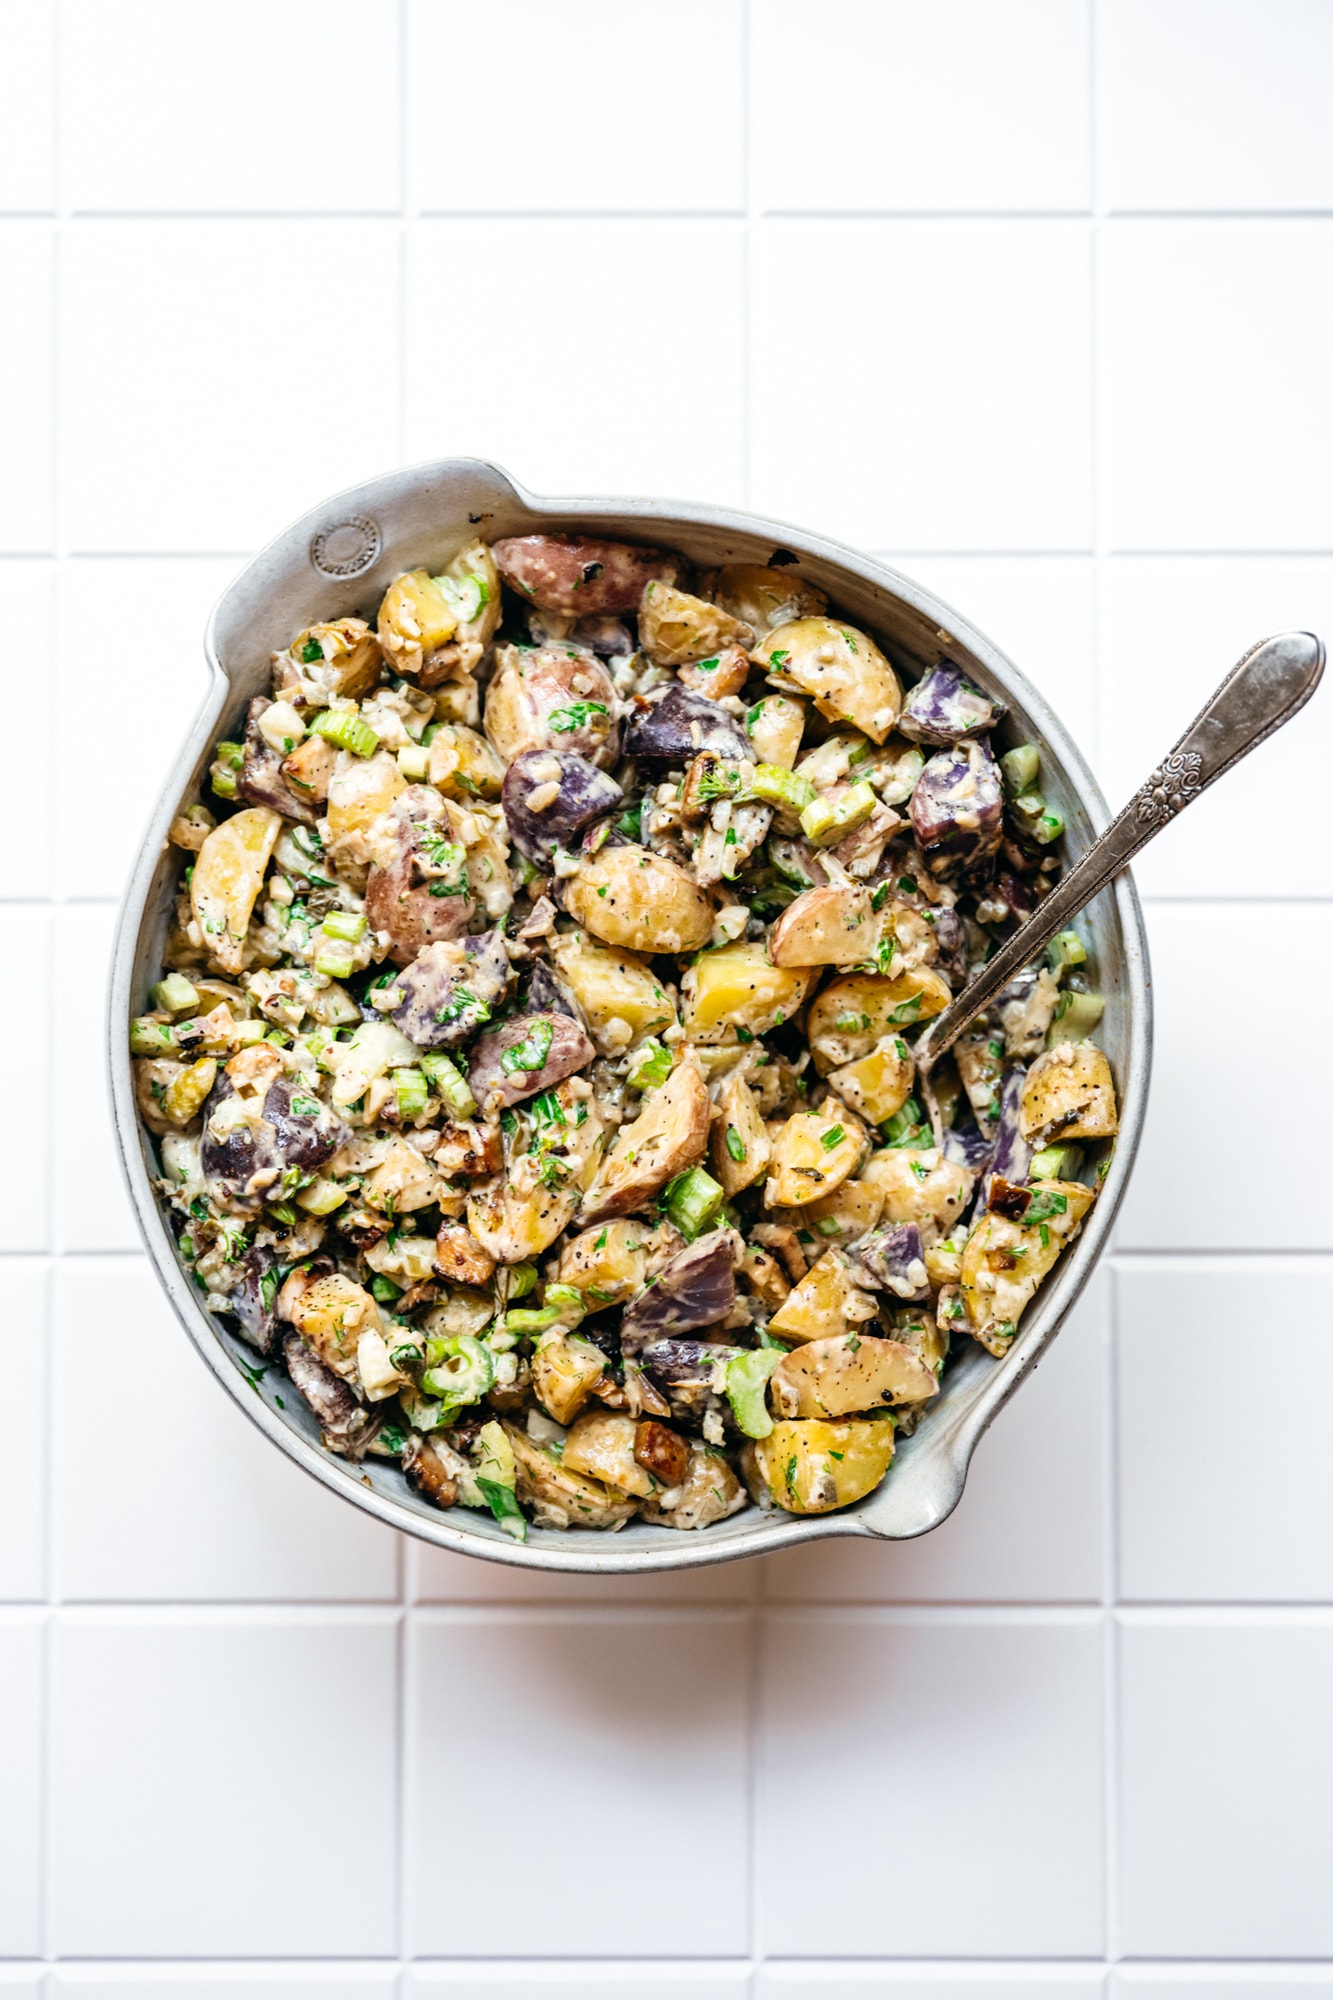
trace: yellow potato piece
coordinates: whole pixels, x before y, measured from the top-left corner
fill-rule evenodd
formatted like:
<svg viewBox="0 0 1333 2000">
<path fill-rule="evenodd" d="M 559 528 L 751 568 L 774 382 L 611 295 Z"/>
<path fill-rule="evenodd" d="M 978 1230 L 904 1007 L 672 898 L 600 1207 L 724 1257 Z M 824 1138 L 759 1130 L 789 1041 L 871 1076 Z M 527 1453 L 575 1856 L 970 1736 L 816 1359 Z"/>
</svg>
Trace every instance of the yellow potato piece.
<svg viewBox="0 0 1333 2000">
<path fill-rule="evenodd" d="M 905 1104 L 913 1089 L 915 1068 L 909 1049 L 901 1036 L 892 1035 L 882 1040 L 869 1055 L 830 1071 L 827 1078 L 830 1088 L 870 1123 L 878 1125 L 893 1117 Z"/>
<path fill-rule="evenodd" d="M 425 568 L 402 574 L 388 589 L 379 608 L 377 627 L 379 641 L 387 658 L 402 671 L 416 672 L 425 654 L 453 639 L 458 623 L 453 607 Z"/>
<path fill-rule="evenodd" d="M 821 1074 L 868 1056 L 886 1036 L 897 1035 L 945 1010 L 953 996 L 947 983 L 929 967 L 918 967 L 889 977 L 868 973 L 849 973 L 834 979 L 819 994 L 810 1007 L 807 1032 L 816 1066 Z M 904 1044 L 905 1059 L 911 1060 Z"/>
<path fill-rule="evenodd" d="M 797 576 L 787 565 L 776 568 L 749 564 L 731 564 L 700 574 L 699 589 L 704 595 L 761 634 L 795 619 L 824 613 L 827 607 L 826 594 L 817 586 Z"/>
<path fill-rule="evenodd" d="M 940 1150 L 891 1147 L 875 1151 L 862 1169 L 862 1177 L 878 1189 L 884 1200 L 883 1219 L 887 1223 L 917 1222 L 925 1239 L 948 1233 L 970 1198 L 975 1176 L 963 1164 L 946 1158 Z"/>
<path fill-rule="evenodd" d="M 394 757 L 383 750 L 367 760 L 343 753 L 330 781 L 327 808 L 331 842 L 340 843 L 365 833 L 374 820 L 389 809 L 406 784 Z"/>
<path fill-rule="evenodd" d="M 1095 1198 L 1092 1190 L 1080 1183 L 1045 1180 L 1032 1183 L 1033 1197 L 1030 1207 L 1038 1213 L 1039 1220 L 1014 1222 L 992 1210 L 986 1211 L 970 1233 L 961 1258 L 960 1282 L 968 1329 L 991 1353 L 1004 1354 L 1014 1337 L 1021 1315 L 1064 1248 L 1077 1233 Z"/>
<path fill-rule="evenodd" d="M 618 1492 L 589 1475 L 566 1470 L 549 1449 L 540 1447 L 512 1422 L 501 1425 L 514 1455 L 518 1499 L 532 1508 L 534 1521 L 540 1526 L 564 1529 L 571 1527 L 609 1529 L 632 1517 L 638 1510 L 639 1502 Z"/>
<path fill-rule="evenodd" d="M 531 1363 L 533 1393 L 555 1422 L 567 1425 L 573 1421 L 606 1371 L 605 1356 L 589 1342 L 568 1334 L 556 1333 L 546 1339 L 533 1355 Z M 571 1470 L 593 1471 L 592 1466 L 571 1466 Z"/>
<path fill-rule="evenodd" d="M 747 716 L 746 725 L 753 747 L 753 757 L 756 764 L 767 763 L 789 770 L 793 769 L 803 736 L 807 707 L 800 698 L 789 695 L 772 694 L 765 697 Z"/>
<path fill-rule="evenodd" d="M 559 974 L 582 1010 L 591 1037 L 601 1054 L 617 1054 L 647 1036 L 675 1024 L 675 1014 L 669 997 L 645 960 L 624 951 L 593 943 L 581 934 L 567 934 L 551 940 L 551 955 Z M 617 1024 L 625 1023 L 631 1031 L 629 1044 Z"/>
<path fill-rule="evenodd" d="M 244 947 L 253 907 L 283 823 L 281 815 L 265 807 L 251 807 L 236 814 L 211 830 L 198 853 L 190 886 L 192 912 L 201 930 L 205 949 L 223 971 L 236 974 L 244 968 Z"/>
<path fill-rule="evenodd" d="M 936 1374 L 904 1343 L 854 1331 L 807 1343 L 782 1358 L 769 1383 L 773 1408 L 785 1418 L 837 1418 L 894 1404 L 916 1404 L 939 1393 Z"/>
<path fill-rule="evenodd" d="M 772 1331 L 787 1340 L 811 1341 L 830 1337 L 873 1318 L 878 1310 L 874 1298 L 858 1286 L 855 1271 L 841 1252 L 833 1248 L 821 1256 L 792 1291 L 769 1323 Z"/>
<path fill-rule="evenodd" d="M 819 1514 L 852 1504 L 878 1487 L 887 1472 L 894 1452 L 894 1427 L 891 1419 L 831 1422 L 814 1419 L 776 1421 L 770 1435 L 747 1446 L 744 1456 L 746 1468 L 778 1507 L 797 1514 Z"/>
<path fill-rule="evenodd" d="M 589 1412 L 579 1417 L 572 1427 L 562 1449 L 561 1465 L 568 1470 L 593 1476 L 621 1492 L 642 1498 L 648 1497 L 655 1489 L 656 1482 L 634 1457 L 637 1424 L 633 1417 L 613 1412 Z"/>
<path fill-rule="evenodd" d="M 362 1332 L 383 1332 L 381 1318 L 376 1302 L 363 1287 L 335 1272 L 308 1285 L 291 1306 L 292 1324 L 327 1367 L 347 1381 L 357 1379 L 357 1349 Z"/>
<path fill-rule="evenodd" d="M 585 1230 L 564 1244 L 560 1255 L 559 1282 L 576 1288 L 584 1294 L 590 1310 L 626 1299 L 645 1284 L 651 1260 L 661 1258 L 683 1244 L 678 1232 L 668 1223 L 650 1229 L 644 1221 L 620 1218 Z"/>
<path fill-rule="evenodd" d="M 638 1209 L 674 1177 L 700 1158 L 707 1146 L 711 1108 L 704 1079 L 696 1063 L 688 1059 L 676 1066 L 664 1084 L 646 1095 L 639 1116 L 620 1133 L 600 1169 L 584 1203 L 581 1219 L 585 1225 Z"/>
<path fill-rule="evenodd" d="M 777 968 L 769 961 L 763 941 L 736 943 L 702 954 L 683 978 L 684 1025 L 691 1038 L 717 1042 L 738 1026 L 757 1037 L 790 1018 L 804 1001 L 814 975 L 809 970 Z"/>
<path fill-rule="evenodd" d="M 821 616 L 796 619 L 771 631 L 754 654 L 755 660 L 814 698 L 816 708 L 830 720 L 850 722 L 877 744 L 882 744 L 898 720 L 902 705 L 902 689 L 894 669 L 869 635 L 841 621 Z"/>
<path fill-rule="evenodd" d="M 853 1174 L 865 1150 L 866 1136 L 860 1122 L 834 1104 L 818 1111 L 793 1113 L 780 1128 L 774 1140 L 771 1171 L 765 1189 L 765 1204 L 770 1207 L 800 1207 L 832 1192 Z"/>
<path fill-rule="evenodd" d="M 714 1173 L 729 1200 L 738 1192 L 766 1175 L 773 1150 L 753 1093 L 742 1076 L 726 1078 L 719 1090 L 711 1137 L 711 1154 Z"/>
<path fill-rule="evenodd" d="M 831 1193 L 802 1206 L 774 1212 L 773 1221 L 813 1233 L 823 1248 L 853 1243 L 874 1228 L 883 1212 L 883 1193 L 871 1183 L 859 1178 L 850 1178 Z"/>
<path fill-rule="evenodd" d="M 733 645 L 750 646 L 756 637 L 754 628 L 713 604 L 659 580 L 647 583 L 641 603 L 638 624 L 640 644 L 657 664 L 677 667 Z"/>
<path fill-rule="evenodd" d="M 465 725 L 440 724 L 428 749 L 430 783 L 447 796 L 466 804 L 476 797 L 492 800 L 499 797 L 505 769 L 485 737 Z"/>
<path fill-rule="evenodd" d="M 1078 1043 L 1065 1042 L 1040 1056 L 1028 1072 L 1021 1101 L 1019 1124 L 1024 1139 L 1047 1142 L 1112 1137 L 1119 1131 L 1115 1087 L 1107 1057 L 1092 1042 Z"/>
<path fill-rule="evenodd" d="M 713 904 L 681 866 L 631 843 L 621 847 L 605 847 L 581 865 L 565 886 L 565 904 L 571 916 L 597 937 L 614 946 L 645 953 L 673 953 L 698 949 L 706 942 L 713 925 Z"/>
<path fill-rule="evenodd" d="M 875 912 L 870 888 L 859 885 L 829 885 L 812 888 L 797 896 L 774 923 L 768 941 L 769 954 L 775 967 L 796 967 L 828 965 L 851 965 L 874 960 L 880 939 L 893 920 L 887 911 Z"/>
</svg>

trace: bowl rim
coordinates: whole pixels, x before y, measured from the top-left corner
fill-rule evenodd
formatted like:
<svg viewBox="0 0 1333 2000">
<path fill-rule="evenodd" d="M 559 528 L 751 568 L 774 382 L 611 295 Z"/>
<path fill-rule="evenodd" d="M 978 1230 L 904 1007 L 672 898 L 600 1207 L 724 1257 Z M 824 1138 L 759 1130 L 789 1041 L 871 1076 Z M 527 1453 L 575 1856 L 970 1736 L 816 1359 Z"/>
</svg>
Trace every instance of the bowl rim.
<svg viewBox="0 0 1333 2000">
<path fill-rule="evenodd" d="M 448 1513 L 375 1489 L 360 1468 L 321 1449 L 272 1408 L 186 1277 L 150 1177 L 134 1095 L 125 1022 L 130 1018 L 140 940 L 172 816 L 232 694 L 232 681 L 219 656 L 219 629 L 232 605 L 284 570 L 334 524 L 373 516 L 376 506 L 419 490 L 424 505 L 437 482 L 471 476 L 551 527 L 571 522 L 625 535 L 639 519 L 658 536 L 673 525 L 751 537 L 839 569 L 908 606 L 970 652 L 1039 725 L 1097 835 L 1109 821 L 1109 810 L 1082 753 L 1044 697 L 1000 648 L 944 599 L 887 563 L 827 536 L 739 508 L 632 496 L 549 496 L 532 493 L 491 461 L 454 457 L 403 467 L 330 496 L 292 522 L 243 566 L 214 604 L 203 638 L 208 680 L 204 698 L 149 820 L 119 910 L 108 991 L 107 1045 L 112 1122 L 120 1165 L 140 1235 L 172 1308 L 197 1352 L 249 1419 L 307 1473 L 384 1523 L 448 1551 L 529 1569 L 579 1574 L 635 1574 L 704 1567 L 819 1539 L 852 1535 L 884 1540 L 910 1539 L 941 1524 L 958 1504 L 978 1439 L 1039 1361 L 1093 1273 L 1114 1223 L 1140 1142 L 1150 1074 L 1153 1031 L 1150 969 L 1141 905 L 1128 869 L 1111 888 L 1123 953 L 1128 1026 L 1119 1133 L 1109 1171 L 1078 1241 L 1034 1303 L 1022 1332 L 969 1405 L 932 1433 L 929 1452 L 916 1460 L 915 1513 L 891 1528 L 876 1525 L 874 1502 L 885 1495 L 887 1482 L 852 1511 L 802 1517 L 750 1508 L 700 1535 L 660 1529 L 649 1543 L 628 1543 L 619 1535 L 537 1530 L 520 1544 L 475 1515 L 460 1529 Z"/>
</svg>

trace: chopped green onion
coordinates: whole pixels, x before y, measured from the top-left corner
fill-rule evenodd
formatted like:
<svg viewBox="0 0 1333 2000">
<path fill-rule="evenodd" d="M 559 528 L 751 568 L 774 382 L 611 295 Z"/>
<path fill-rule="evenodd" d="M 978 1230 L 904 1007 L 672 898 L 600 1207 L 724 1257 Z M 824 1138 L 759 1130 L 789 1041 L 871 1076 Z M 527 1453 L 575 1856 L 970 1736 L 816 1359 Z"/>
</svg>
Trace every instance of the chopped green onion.
<svg viewBox="0 0 1333 2000">
<path fill-rule="evenodd" d="M 1053 810 L 1046 809 L 1031 830 L 1033 838 L 1041 845 L 1049 845 L 1062 836 L 1065 830 L 1065 823 L 1062 816 Z"/>
<path fill-rule="evenodd" d="M 210 769 L 210 786 L 214 795 L 227 800 L 236 798 L 238 789 L 235 774 L 215 763 Z"/>
<path fill-rule="evenodd" d="M 172 1013 L 196 1012 L 200 1004 L 200 996 L 194 985 L 180 973 L 169 973 L 151 989 L 154 1006 Z"/>
<path fill-rule="evenodd" d="M 563 1317 L 560 1307 L 556 1304 L 534 1308 L 508 1311 L 504 1314 L 504 1330 L 516 1336 L 531 1335 L 548 1329 Z"/>
<path fill-rule="evenodd" d="M 1036 781 L 1040 766 L 1040 755 L 1037 746 L 1032 744 L 1022 744 L 1008 751 L 1000 760 L 1004 789 L 1010 797 L 1015 799 L 1032 788 Z"/>
<path fill-rule="evenodd" d="M 845 1137 L 845 1127 L 840 1123 L 821 1134 L 821 1145 L 824 1150 L 831 1150 L 839 1144 Z"/>
<path fill-rule="evenodd" d="M 474 1336 L 461 1335 L 447 1340 L 427 1342 L 427 1357 L 431 1364 L 421 1375 L 420 1388 L 424 1395 L 438 1399 L 447 1407 L 459 1407 L 479 1401 L 494 1383 L 494 1358 L 489 1348 Z"/>
<path fill-rule="evenodd" d="M 666 1188 L 661 1205 L 689 1243 L 694 1241 L 718 1212 L 725 1198 L 723 1187 L 702 1168 L 695 1165 L 673 1179 Z"/>
<path fill-rule="evenodd" d="M 217 743 L 215 747 L 215 758 L 217 763 L 225 769 L 235 772 L 241 770 L 244 759 L 243 745 L 234 741 L 224 740 Z"/>
<path fill-rule="evenodd" d="M 635 1065 L 630 1071 L 627 1079 L 633 1088 L 643 1091 L 657 1087 L 664 1083 L 671 1072 L 673 1061 L 671 1052 L 654 1037 L 649 1037 L 636 1053 Z"/>
<path fill-rule="evenodd" d="M 725 1144 L 727 1153 L 732 1160 L 738 1163 L 744 1162 L 747 1156 L 745 1144 L 736 1126 L 728 1125 L 725 1132 Z"/>
<path fill-rule="evenodd" d="M 311 732 L 358 756 L 369 758 L 379 748 L 379 737 L 354 710 L 325 710 L 315 717 L 309 726 Z"/>
<path fill-rule="evenodd" d="M 800 812 L 800 823 L 807 836 L 818 845 L 832 845 L 870 818 L 878 802 L 871 786 L 863 780 L 842 793 L 816 798 Z"/>
<path fill-rule="evenodd" d="M 358 912 L 335 910 L 328 913 L 323 920 L 322 929 L 325 936 L 350 943 L 356 943 L 366 934 L 367 921 L 364 915 Z"/>
<path fill-rule="evenodd" d="M 1086 961 L 1087 954 L 1085 946 L 1077 933 L 1071 929 L 1058 933 L 1048 946 L 1046 953 L 1048 965 L 1052 971 L 1058 973 L 1061 969 L 1082 964 Z"/>
<path fill-rule="evenodd" d="M 761 763 L 756 768 L 751 790 L 755 798 L 790 810 L 798 815 L 817 798 L 816 788 L 811 780 L 796 773 L 769 763 Z"/>
<path fill-rule="evenodd" d="M 433 1087 L 458 1118 L 470 1118 L 477 1111 L 477 1102 L 464 1076 L 455 1063 L 447 1054 L 424 1054 L 420 1059 L 420 1067 Z"/>
<path fill-rule="evenodd" d="M 405 1121 L 415 1120 L 424 1113 L 428 1100 L 427 1080 L 421 1069 L 413 1067 L 405 1067 L 391 1071 L 391 1079 L 395 1088 L 399 1118 Z"/>
<path fill-rule="evenodd" d="M 477 1475 L 475 1483 L 495 1519 L 511 1537 L 521 1542 L 526 1541 L 527 1523 L 514 1490 L 501 1482 Z"/>
<path fill-rule="evenodd" d="M 520 1299 L 533 1291 L 537 1285 L 539 1273 L 536 1265 L 530 1262 L 524 1262 L 510 1268 L 508 1297 L 512 1300 Z"/>
<path fill-rule="evenodd" d="M 401 1296 L 402 1288 L 382 1274 L 377 1273 L 372 1276 L 369 1289 L 373 1298 L 380 1303 L 391 1303 Z"/>
</svg>

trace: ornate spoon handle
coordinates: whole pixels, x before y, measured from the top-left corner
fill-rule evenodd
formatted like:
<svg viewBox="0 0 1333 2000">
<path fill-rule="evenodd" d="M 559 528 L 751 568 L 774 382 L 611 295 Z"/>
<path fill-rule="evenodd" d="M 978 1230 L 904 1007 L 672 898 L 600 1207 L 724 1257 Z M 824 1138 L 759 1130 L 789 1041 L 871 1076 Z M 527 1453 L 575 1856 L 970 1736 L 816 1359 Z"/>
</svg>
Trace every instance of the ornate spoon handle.
<svg viewBox="0 0 1333 2000">
<path fill-rule="evenodd" d="M 1314 634 L 1291 630 L 1259 642 L 1240 660 L 1175 747 L 1079 861 L 990 960 L 970 986 L 925 1028 L 916 1045 L 917 1060 L 926 1070 L 1024 966 L 1104 888 L 1165 825 L 1242 758 L 1290 719 L 1310 699 L 1322 676 L 1325 654 L 1322 642 Z"/>
</svg>

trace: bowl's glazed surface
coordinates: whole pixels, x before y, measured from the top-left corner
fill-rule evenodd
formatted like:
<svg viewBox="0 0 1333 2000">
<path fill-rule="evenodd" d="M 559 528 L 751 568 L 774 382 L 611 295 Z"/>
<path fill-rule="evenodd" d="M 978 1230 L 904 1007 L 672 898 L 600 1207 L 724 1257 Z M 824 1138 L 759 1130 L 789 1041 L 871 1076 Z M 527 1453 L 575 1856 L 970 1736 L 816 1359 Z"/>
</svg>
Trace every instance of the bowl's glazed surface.
<svg viewBox="0 0 1333 2000">
<path fill-rule="evenodd" d="M 395 1464 L 378 1459 L 356 1466 L 321 1449 L 315 1422 L 293 1394 L 277 1405 L 284 1378 L 272 1368 L 255 1383 L 254 1353 L 205 1309 L 178 1255 L 168 1215 L 151 1188 L 156 1169 L 133 1103 L 127 1029 L 158 973 L 180 861 L 165 837 L 178 806 L 197 795 L 217 737 L 233 732 L 249 698 L 268 689 L 270 657 L 306 624 L 353 614 L 371 617 L 387 585 L 407 568 L 439 568 L 464 541 L 567 527 L 679 549 L 698 563 L 794 561 L 848 618 L 866 627 L 912 675 L 946 658 L 1008 704 L 1008 739 L 1041 744 L 1044 792 L 1066 819 L 1068 857 L 1076 860 L 1109 818 L 1086 762 L 1038 692 L 994 645 L 933 595 L 883 564 L 820 537 L 733 510 L 631 499 L 548 499 L 531 496 L 488 462 L 455 459 L 396 472 L 328 500 L 289 528 L 253 560 L 223 595 L 205 636 L 210 679 L 206 700 L 152 817 L 121 913 L 109 998 L 110 1073 L 116 1138 L 140 1230 L 181 1324 L 219 1381 L 277 1446 L 328 1486 L 376 1517 L 450 1550 L 534 1568 L 601 1573 L 641 1572 L 718 1562 L 835 1534 L 907 1539 L 939 1525 L 958 1502 L 976 1441 L 1058 1332 L 1104 1246 L 1131 1169 L 1144 1115 L 1151 1054 L 1150 984 L 1140 905 L 1127 875 L 1090 905 L 1083 924 L 1106 1009 L 1099 1037 L 1115 1073 L 1121 1104 L 1120 1135 L 1105 1183 L 1079 1238 L 1038 1294 L 1008 1355 L 998 1361 L 973 1344 L 948 1367 L 941 1392 L 876 1493 L 848 1511 L 809 1519 L 752 1508 L 706 1531 L 687 1533 L 635 1522 L 617 1534 L 531 1529 L 526 1544 L 515 1543 L 488 1517 L 459 1508 L 443 1513 L 412 1494 Z"/>
</svg>

